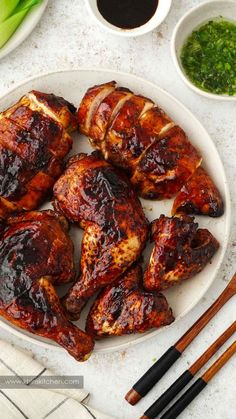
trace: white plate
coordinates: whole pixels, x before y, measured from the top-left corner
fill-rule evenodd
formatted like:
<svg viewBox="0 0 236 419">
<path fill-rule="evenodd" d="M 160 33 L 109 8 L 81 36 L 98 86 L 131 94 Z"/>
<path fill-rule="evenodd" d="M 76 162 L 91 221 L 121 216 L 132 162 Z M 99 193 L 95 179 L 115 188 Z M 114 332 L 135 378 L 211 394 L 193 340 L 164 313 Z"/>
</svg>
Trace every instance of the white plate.
<svg viewBox="0 0 236 419">
<path fill-rule="evenodd" d="M 230 198 L 225 173 L 220 158 L 213 142 L 204 128 L 189 110 L 168 93 L 151 83 L 132 75 L 106 70 L 81 69 L 73 71 L 62 71 L 38 76 L 27 80 L 13 89 L 0 99 L 0 111 L 18 101 L 21 96 L 32 89 L 36 89 L 46 92 L 52 92 L 63 97 L 78 106 L 83 95 L 88 87 L 111 80 L 116 80 L 120 85 L 151 98 L 165 110 L 186 132 L 194 145 L 201 151 L 205 166 L 217 185 L 223 197 L 225 204 L 225 213 L 221 218 L 196 217 L 201 227 L 207 227 L 219 241 L 221 246 L 211 263 L 199 274 L 190 280 L 165 292 L 177 320 L 184 316 L 197 304 L 214 280 L 222 262 L 228 242 L 230 223 Z M 142 335 L 138 334 L 104 339 L 96 343 L 95 351 L 99 352 L 112 351 L 127 347 L 135 344 L 159 333 L 163 329 L 153 330 Z M 150 221 L 156 218 L 163 213 L 169 216 L 172 205 L 172 200 L 156 201 L 142 200 L 146 214 Z M 33 335 L 13 326 L 1 318 L 0 325 L 14 334 L 28 341 L 42 345 L 49 348 L 59 348 L 56 344 L 45 339 Z M 79 152 L 91 152 L 92 148 L 86 138 L 76 134 L 74 140 L 74 146 L 72 154 Z M 79 260 L 79 246 L 82 235 L 82 230 L 73 227 L 71 231 L 76 249 L 76 260 Z M 80 327 L 84 326 L 87 307 L 84 311 L 81 319 L 77 322 Z M 150 252 L 152 248 L 148 248 L 146 253 Z M 49 208 L 48 203 L 43 208 Z"/>
<path fill-rule="evenodd" d="M 12 36 L 9 40 L 0 50 L 0 59 L 1 59 L 7 55 L 20 45 L 30 34 L 33 30 L 41 18 L 47 6 L 48 2 L 48 0 L 44 0 L 41 4 L 34 6 L 26 16 L 25 18 Z"/>
</svg>

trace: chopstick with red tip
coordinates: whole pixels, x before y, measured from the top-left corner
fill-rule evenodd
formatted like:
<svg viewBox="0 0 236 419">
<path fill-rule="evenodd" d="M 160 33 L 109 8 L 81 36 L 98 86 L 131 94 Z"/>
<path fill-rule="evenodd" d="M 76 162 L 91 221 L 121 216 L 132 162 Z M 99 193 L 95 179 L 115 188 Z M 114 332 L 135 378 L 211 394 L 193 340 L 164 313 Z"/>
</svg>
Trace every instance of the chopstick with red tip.
<svg viewBox="0 0 236 419">
<path fill-rule="evenodd" d="M 147 409 L 141 419 L 153 419 L 157 417 L 162 411 L 193 378 L 196 374 L 209 360 L 220 348 L 236 331 L 236 321 L 234 321 L 230 327 L 225 330 L 223 334 L 197 359 L 192 366 L 183 373 L 153 404 L 152 406 Z"/>
<path fill-rule="evenodd" d="M 180 414 L 199 394 L 206 386 L 209 382 L 216 374 L 229 360 L 236 352 L 236 340 L 213 364 L 200 378 L 196 380 L 194 384 L 170 407 L 168 411 L 166 411 L 164 415 L 162 415 L 160 419 L 173 419 L 177 418 Z M 149 418 L 143 415 L 142 419 L 147 419 Z"/>
<path fill-rule="evenodd" d="M 236 294 L 236 273 L 235 273 L 228 285 L 218 298 L 212 305 L 194 324 L 180 339 L 174 346 L 170 347 L 154 365 L 145 373 L 126 395 L 125 398 L 131 405 L 135 405 L 138 401 L 146 395 L 168 370 L 177 360 L 193 340 L 232 296 Z"/>
</svg>

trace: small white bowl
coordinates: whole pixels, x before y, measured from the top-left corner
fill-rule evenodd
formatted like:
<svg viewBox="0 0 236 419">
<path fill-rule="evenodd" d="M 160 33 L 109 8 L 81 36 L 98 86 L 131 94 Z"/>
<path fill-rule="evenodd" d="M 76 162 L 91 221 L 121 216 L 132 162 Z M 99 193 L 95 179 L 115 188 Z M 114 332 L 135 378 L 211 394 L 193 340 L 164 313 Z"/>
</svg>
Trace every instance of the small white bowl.
<svg viewBox="0 0 236 419">
<path fill-rule="evenodd" d="M 111 24 L 105 20 L 99 11 L 97 5 L 97 0 L 86 0 L 87 7 L 89 12 L 96 21 L 101 27 L 105 29 L 109 32 L 113 34 L 125 37 L 135 37 L 143 35 L 151 31 L 157 27 L 164 21 L 168 14 L 172 4 L 172 0 L 159 0 L 157 10 L 151 19 L 145 24 L 139 27 L 132 29 L 123 29 Z"/>
<path fill-rule="evenodd" d="M 236 0 L 212 0 L 201 4 L 187 12 L 180 20 L 174 30 L 171 42 L 171 52 L 174 63 L 178 73 L 186 84 L 197 93 L 208 98 L 212 99 L 230 101 L 236 101 L 236 95 L 232 96 L 224 95 L 219 95 L 207 92 L 195 86 L 190 80 L 186 74 L 181 63 L 180 56 L 181 50 L 185 41 L 194 30 L 210 20 L 218 17 L 222 17 L 228 20 L 236 22 Z"/>
</svg>

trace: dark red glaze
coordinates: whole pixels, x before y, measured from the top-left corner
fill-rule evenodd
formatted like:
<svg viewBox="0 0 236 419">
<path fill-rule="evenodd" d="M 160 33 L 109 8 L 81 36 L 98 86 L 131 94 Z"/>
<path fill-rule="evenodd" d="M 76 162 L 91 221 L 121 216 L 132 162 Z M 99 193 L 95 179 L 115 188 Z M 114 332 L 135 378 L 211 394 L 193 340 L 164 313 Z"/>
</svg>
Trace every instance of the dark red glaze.
<svg viewBox="0 0 236 419">
<path fill-rule="evenodd" d="M 81 274 L 77 282 L 69 292 L 65 300 L 65 306 L 75 317 L 79 316 L 81 308 L 87 298 L 94 294 L 98 289 L 108 284 L 120 275 L 139 257 L 145 245 L 147 234 L 147 222 L 140 203 L 126 176 L 93 153 L 89 156 L 82 154 L 73 157 L 69 160 L 67 169 L 54 186 L 55 208 L 62 213 L 70 220 L 79 224 L 85 231 L 82 243 L 80 268 Z"/>
<path fill-rule="evenodd" d="M 89 135 L 89 132 L 93 116 L 101 102 L 107 96 L 116 88 L 116 84 L 115 80 L 110 82 L 99 85 L 96 85 L 88 89 L 84 96 L 80 106 L 77 113 L 77 118 L 79 126 L 80 131 L 82 134 Z"/>
<path fill-rule="evenodd" d="M 201 162 L 201 158 L 195 148 L 191 145 L 184 132 L 180 127 L 175 126 L 170 129 L 151 145 L 140 160 L 132 177 L 132 182 L 138 189 L 143 197 L 149 199 L 160 199 L 171 198 L 176 194 L 195 171 Z"/>
<path fill-rule="evenodd" d="M 167 114 L 159 107 L 155 105 L 153 107 L 146 112 L 138 122 L 143 131 L 143 137 L 145 133 L 147 137 L 151 137 L 151 140 L 146 144 L 149 145 L 157 139 L 158 139 L 161 132 L 163 128 L 166 128 L 170 123 L 173 124 L 173 122 Z"/>
<path fill-rule="evenodd" d="M 132 93 L 129 89 L 123 88 L 118 88 L 104 98 L 104 99 L 100 104 L 94 113 L 91 119 L 90 129 L 88 134 L 91 141 L 94 146 L 99 148 L 101 142 L 103 142 L 104 138 L 112 116 L 114 116 L 114 112 L 119 110 L 119 104 L 123 104 L 130 96 Z"/>
<path fill-rule="evenodd" d="M 50 109 L 57 119 L 63 126 L 68 132 L 72 132 L 77 129 L 76 109 L 74 105 L 66 100 L 62 97 L 57 96 L 51 93 L 50 94 L 37 91 L 33 90 L 31 93 L 32 97 L 34 97 L 40 108 L 40 104 L 46 108 Z"/>
<path fill-rule="evenodd" d="M 126 101 L 111 123 L 105 137 L 105 147 L 107 158 L 109 161 L 120 167 L 131 170 L 136 160 L 142 153 L 149 144 L 149 138 L 142 134 L 142 130 L 140 126 L 137 122 L 147 102 L 152 107 L 152 102 L 148 99 L 144 97 L 136 95 L 134 95 Z"/>
<path fill-rule="evenodd" d="M 205 170 L 200 166 L 196 171 L 183 187 L 176 197 L 173 206 L 172 210 L 172 214 L 181 213 L 204 215 L 207 215 L 213 217 L 217 217 L 221 216 L 224 212 L 224 206 L 222 198 L 217 188 L 210 177 Z"/>
<path fill-rule="evenodd" d="M 5 218 L 11 213 L 26 210 L 31 210 L 37 208 L 49 195 L 53 185 L 63 169 L 63 159 L 72 147 L 72 139 L 64 129 L 64 125 L 71 129 L 75 124 L 76 118 L 72 111 L 75 113 L 75 108 L 62 99 L 52 95 L 48 95 L 37 92 L 31 92 L 28 96 L 24 96 L 18 103 L 7 110 L 0 115 L 0 177 L 1 181 L 0 194 L 0 218 Z M 35 94 L 38 95 L 39 104 L 37 101 Z M 42 101 L 44 107 L 39 108 Z M 48 100 L 43 101 L 45 95 Z"/>
<path fill-rule="evenodd" d="M 79 107 L 78 116 L 80 131 L 89 137 L 92 145 L 99 149 L 106 160 L 119 167 L 126 170 L 134 187 L 143 198 L 150 199 L 165 199 L 172 198 L 183 186 L 201 164 L 201 156 L 188 139 L 184 131 L 171 120 L 162 109 L 155 105 L 152 100 L 125 90 L 125 88 L 117 88 L 116 82 L 112 86 L 113 91 L 108 94 L 111 82 L 88 89 Z"/>
<path fill-rule="evenodd" d="M 30 133 L 34 139 L 42 142 L 49 150 L 51 154 L 58 158 L 64 157 L 70 150 L 72 142 L 68 141 L 68 136 L 65 137 L 63 134 L 63 129 L 62 125 L 48 116 L 45 116 L 37 111 L 33 110 L 26 106 L 22 105 L 17 108 L 12 112 L 10 117 L 12 122 L 13 121 L 16 123 L 23 129 L 30 132 Z"/>
<path fill-rule="evenodd" d="M 71 324 L 67 319 L 57 294 L 53 286 L 54 283 L 62 284 L 72 281 L 75 276 L 75 270 L 73 258 L 73 245 L 67 231 L 68 227 L 66 220 L 52 211 L 45 211 L 39 212 L 35 211 L 9 218 L 0 233 L 0 314 L 14 324 L 28 331 L 53 340 L 60 344 L 73 356 L 79 360 L 84 360 L 91 351 L 93 346 L 91 338 Z"/>
<path fill-rule="evenodd" d="M 138 265 L 131 268 L 118 279 L 101 291 L 91 308 L 87 319 L 86 330 L 89 334 L 98 339 L 102 337 L 114 335 L 121 335 L 135 333 L 142 333 L 152 328 L 157 328 L 169 324 L 174 321 L 172 311 L 169 307 L 165 297 L 161 294 L 156 294 L 145 291 L 142 286 L 142 268 Z"/>
<path fill-rule="evenodd" d="M 158 219 L 152 222 L 152 239 L 154 242 L 154 247 L 148 268 L 144 276 L 144 285 L 146 289 L 152 291 L 156 290 L 159 291 L 170 287 L 182 281 L 192 277 L 204 269 L 204 268 L 211 260 L 213 256 L 219 247 L 219 243 L 207 229 L 198 229 L 198 224 L 194 222 L 194 218 L 185 215 L 169 218 L 163 215 Z"/>
<path fill-rule="evenodd" d="M 0 195 L 5 198 L 14 199 L 20 198 L 21 196 L 25 194 L 26 190 L 24 185 L 32 178 L 32 172 L 25 162 L 18 156 L 10 150 L 4 149 L 0 145 Z"/>
</svg>

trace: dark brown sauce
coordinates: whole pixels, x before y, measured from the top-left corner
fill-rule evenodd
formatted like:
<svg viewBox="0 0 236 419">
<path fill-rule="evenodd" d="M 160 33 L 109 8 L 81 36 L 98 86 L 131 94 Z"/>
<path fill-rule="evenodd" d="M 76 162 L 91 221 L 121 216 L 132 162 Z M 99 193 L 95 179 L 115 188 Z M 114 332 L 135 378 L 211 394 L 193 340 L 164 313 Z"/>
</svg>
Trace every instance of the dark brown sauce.
<svg viewBox="0 0 236 419">
<path fill-rule="evenodd" d="M 139 27 L 143 25 L 149 21 L 155 13 L 157 9 L 159 0 L 97 0 L 98 9 L 102 16 L 110 23 L 120 28 L 125 29 L 131 29 Z"/>
</svg>

